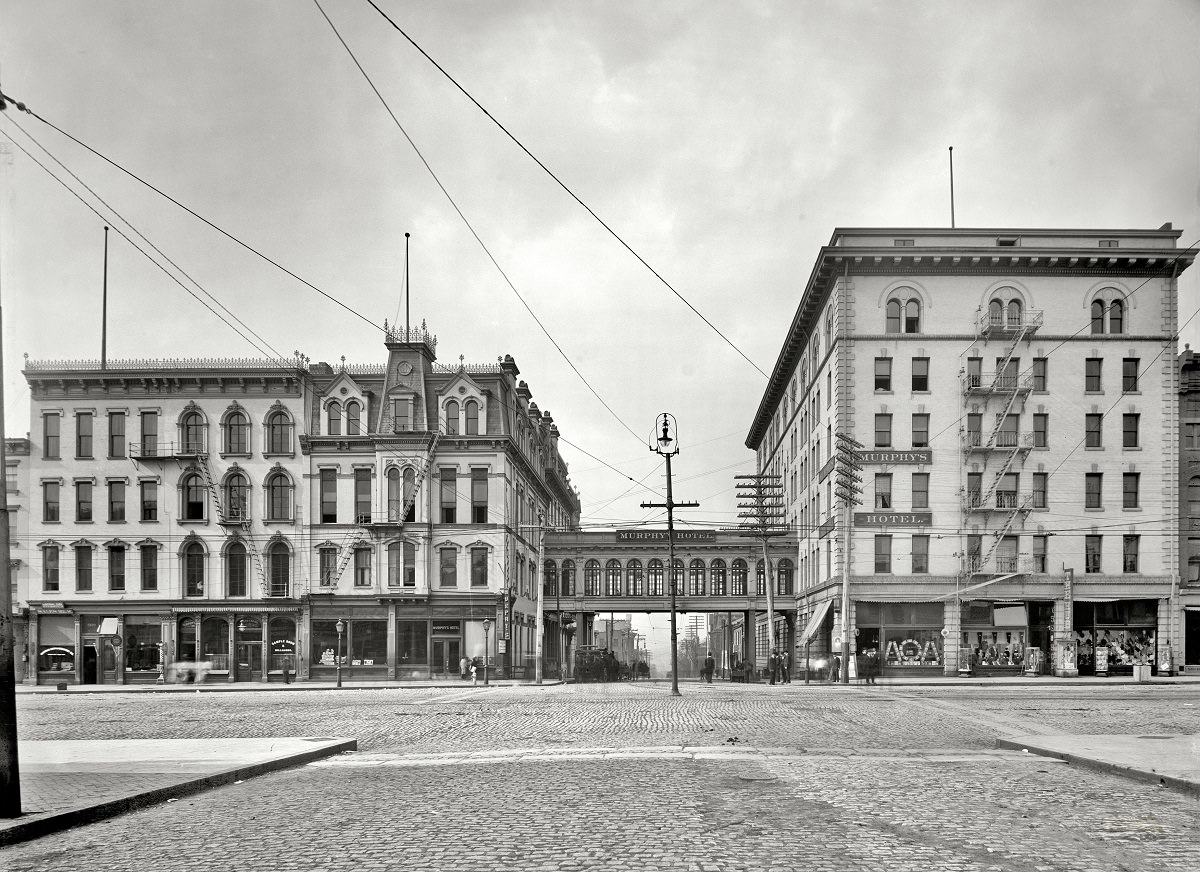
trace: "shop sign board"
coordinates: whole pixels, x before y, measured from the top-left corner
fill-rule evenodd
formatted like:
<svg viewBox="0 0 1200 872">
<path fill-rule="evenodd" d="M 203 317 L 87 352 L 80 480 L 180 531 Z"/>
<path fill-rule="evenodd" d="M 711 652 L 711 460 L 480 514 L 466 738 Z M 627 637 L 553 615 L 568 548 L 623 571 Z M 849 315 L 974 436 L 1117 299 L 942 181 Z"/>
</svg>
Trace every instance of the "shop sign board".
<svg viewBox="0 0 1200 872">
<path fill-rule="evenodd" d="M 866 512 L 859 512 L 854 514 L 854 523 L 856 527 L 898 527 L 905 528 L 931 526 L 932 522 L 932 513 Z"/>
<path fill-rule="evenodd" d="M 676 542 L 697 541 L 716 541 L 717 535 L 715 530 L 704 531 L 700 530 L 675 530 L 672 537 L 668 530 L 643 530 L 641 531 L 618 531 L 616 535 L 618 541 L 667 541 L 669 536 Z"/>
<path fill-rule="evenodd" d="M 1095 649 L 1094 653 L 1095 675 L 1107 675 L 1108 671 L 1109 655 L 1109 648 L 1104 645 L 1098 645 Z"/>
<path fill-rule="evenodd" d="M 434 622 L 432 626 L 432 633 L 456 634 L 460 633 L 461 629 L 459 622 Z"/>
<path fill-rule="evenodd" d="M 932 449 L 917 449 L 915 450 L 869 450 L 859 451 L 856 456 L 859 463 L 882 464 L 928 464 L 932 462 Z"/>
</svg>

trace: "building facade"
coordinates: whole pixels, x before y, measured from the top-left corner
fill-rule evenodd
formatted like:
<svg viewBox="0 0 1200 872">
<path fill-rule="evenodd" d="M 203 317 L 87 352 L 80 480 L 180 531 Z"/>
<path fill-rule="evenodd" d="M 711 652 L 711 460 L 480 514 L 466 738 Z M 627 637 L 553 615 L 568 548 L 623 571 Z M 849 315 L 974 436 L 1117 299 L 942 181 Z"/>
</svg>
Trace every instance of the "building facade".
<svg viewBox="0 0 1200 872">
<path fill-rule="evenodd" d="M 255 681 L 345 677 L 385 680 L 457 674 L 461 657 L 484 657 L 498 667 L 523 669 L 533 656 L 540 523 L 576 527 L 580 505 L 558 450 L 558 431 L 550 414 L 539 411 L 511 356 L 492 364 L 445 366 L 436 361 L 436 338 L 422 328 L 386 331 L 384 365 L 311 364 L 299 355 L 293 362 L 204 360 L 64 363 L 28 361 L 24 372 L 31 389 L 29 567 L 20 592 L 27 633 L 28 683 L 131 683 L 170 680 L 170 663 L 197 664 L 210 680 Z"/>
<path fill-rule="evenodd" d="M 841 651 L 843 635 L 851 656 L 874 648 L 884 670 L 928 670 L 933 672 L 1103 674 L 1171 664 L 1182 656 L 1184 621 L 1180 597 L 1178 368 L 1175 358 L 1178 276 L 1194 262 L 1196 250 L 1176 247 L 1181 232 L 1164 228 L 1125 231 L 838 229 L 819 253 L 746 439 L 762 473 L 782 476 L 791 523 L 799 530 L 798 580 L 811 603 L 799 641 L 822 653 Z"/>
<path fill-rule="evenodd" d="M 1179 545 L 1181 585 L 1180 595 L 1183 625 L 1183 643 L 1182 658 L 1183 668 L 1200 672 L 1200 359 L 1192 349 L 1186 348 L 1179 356 L 1180 461 L 1180 540 Z"/>
</svg>

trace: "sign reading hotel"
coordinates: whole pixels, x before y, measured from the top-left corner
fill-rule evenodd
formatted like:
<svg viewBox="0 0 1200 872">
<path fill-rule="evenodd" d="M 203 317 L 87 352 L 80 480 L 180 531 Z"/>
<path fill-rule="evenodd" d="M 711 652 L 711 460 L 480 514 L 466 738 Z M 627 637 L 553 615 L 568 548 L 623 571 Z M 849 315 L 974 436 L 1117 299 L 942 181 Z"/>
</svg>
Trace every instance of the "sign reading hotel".
<svg viewBox="0 0 1200 872">
<path fill-rule="evenodd" d="M 860 450 L 856 456 L 859 463 L 880 464 L 927 464 L 932 463 L 932 449 L 916 449 L 895 451 L 889 450 Z"/>
<path fill-rule="evenodd" d="M 932 522 L 932 513 L 861 512 L 854 515 L 854 523 L 856 527 L 899 527 L 904 528 L 929 526 Z"/>
<path fill-rule="evenodd" d="M 669 532 L 665 530 L 646 530 L 644 531 L 618 531 L 616 535 L 618 541 L 668 541 Z M 716 531 L 688 530 L 677 530 L 671 535 L 675 542 L 693 541 L 716 541 Z"/>
</svg>

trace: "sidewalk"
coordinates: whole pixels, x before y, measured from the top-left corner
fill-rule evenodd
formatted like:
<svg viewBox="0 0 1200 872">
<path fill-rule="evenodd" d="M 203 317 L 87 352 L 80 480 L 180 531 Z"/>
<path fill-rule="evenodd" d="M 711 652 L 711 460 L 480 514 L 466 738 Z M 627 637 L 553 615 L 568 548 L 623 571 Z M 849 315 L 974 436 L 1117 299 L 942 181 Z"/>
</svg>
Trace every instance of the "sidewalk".
<svg viewBox="0 0 1200 872">
<path fill-rule="evenodd" d="M 324 738 L 245 738 L 212 740 L 20 741 L 18 751 L 23 815 L 14 819 L 0 819 L 0 846 L 26 841 L 208 789 L 358 748 L 356 739 Z"/>
</svg>

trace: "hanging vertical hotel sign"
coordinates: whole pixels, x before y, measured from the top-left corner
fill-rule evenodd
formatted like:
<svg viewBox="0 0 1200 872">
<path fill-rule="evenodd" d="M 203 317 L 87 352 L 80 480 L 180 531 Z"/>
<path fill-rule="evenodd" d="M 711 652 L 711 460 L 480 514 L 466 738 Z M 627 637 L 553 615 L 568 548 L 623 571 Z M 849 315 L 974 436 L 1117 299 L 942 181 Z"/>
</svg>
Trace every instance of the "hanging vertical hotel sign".
<svg viewBox="0 0 1200 872">
<path fill-rule="evenodd" d="M 854 514 L 854 526 L 859 527 L 873 527 L 877 528 L 890 527 L 909 528 L 930 526 L 932 522 L 932 513 L 867 512 L 859 512 Z"/>
</svg>

